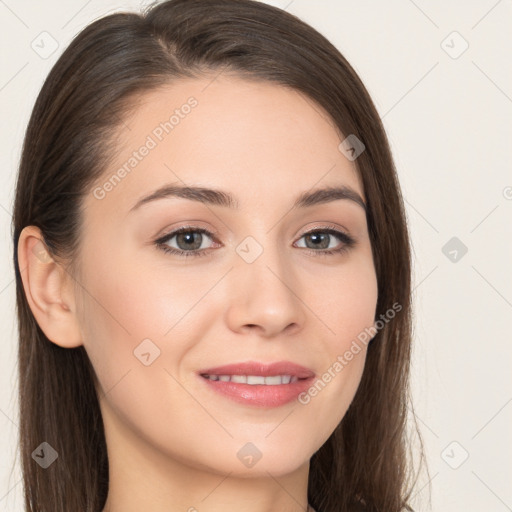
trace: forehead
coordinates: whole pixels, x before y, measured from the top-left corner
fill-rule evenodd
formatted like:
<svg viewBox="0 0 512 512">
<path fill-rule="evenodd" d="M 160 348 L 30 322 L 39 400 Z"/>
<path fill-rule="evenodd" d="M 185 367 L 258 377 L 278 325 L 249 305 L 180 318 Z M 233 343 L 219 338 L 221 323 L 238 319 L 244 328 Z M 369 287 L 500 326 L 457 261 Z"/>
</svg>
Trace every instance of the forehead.
<svg viewBox="0 0 512 512">
<path fill-rule="evenodd" d="M 115 208 L 116 212 L 128 212 L 138 198 L 167 183 L 210 186 L 230 190 L 242 203 L 265 195 L 270 200 L 280 201 L 287 196 L 294 197 L 299 193 L 319 185 L 347 185 L 365 196 L 355 165 L 337 149 L 343 137 L 331 119 L 319 105 L 298 91 L 276 84 L 221 75 L 206 78 L 181 80 L 138 97 L 134 107 L 116 133 L 116 153 L 97 185 L 108 190 L 99 208 Z M 87 197 L 87 201 L 95 202 L 93 197 Z"/>
</svg>

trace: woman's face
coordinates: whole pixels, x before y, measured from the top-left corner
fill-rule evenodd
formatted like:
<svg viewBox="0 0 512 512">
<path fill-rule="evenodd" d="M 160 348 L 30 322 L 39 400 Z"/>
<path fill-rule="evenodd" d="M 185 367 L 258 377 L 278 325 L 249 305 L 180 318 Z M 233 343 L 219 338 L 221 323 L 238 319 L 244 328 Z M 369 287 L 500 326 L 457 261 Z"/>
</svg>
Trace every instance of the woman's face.
<svg viewBox="0 0 512 512">
<path fill-rule="evenodd" d="M 116 154 L 103 177 L 86 196 L 77 288 L 78 319 L 83 342 L 98 377 L 101 406 L 109 449 L 128 453 L 224 474 L 259 475 L 288 473 L 304 465 L 328 438 L 346 412 L 360 382 L 366 354 L 365 347 L 337 373 L 332 370 L 360 333 L 374 322 L 377 299 L 377 285 L 364 207 L 351 198 L 316 196 L 309 202 L 293 207 L 299 197 L 329 187 L 346 187 L 366 201 L 354 164 L 337 148 L 342 140 L 321 107 L 295 91 L 266 82 L 259 83 L 223 76 L 216 79 L 186 80 L 147 95 L 119 131 Z M 206 369 L 246 362 L 272 363 L 284 361 L 305 367 L 314 377 L 288 384 L 269 379 L 263 384 L 211 381 L 201 375 Z M 173 186 L 213 189 L 218 193 L 166 195 L 140 202 L 161 188 Z M 209 372 L 260 376 L 250 382 L 261 382 L 264 370 L 242 368 Z M 298 391 L 306 391 L 331 368 L 331 380 L 299 401 Z M 284 367 L 267 373 L 293 376 L 296 370 Z M 171 235 L 183 226 L 190 232 Z"/>
</svg>

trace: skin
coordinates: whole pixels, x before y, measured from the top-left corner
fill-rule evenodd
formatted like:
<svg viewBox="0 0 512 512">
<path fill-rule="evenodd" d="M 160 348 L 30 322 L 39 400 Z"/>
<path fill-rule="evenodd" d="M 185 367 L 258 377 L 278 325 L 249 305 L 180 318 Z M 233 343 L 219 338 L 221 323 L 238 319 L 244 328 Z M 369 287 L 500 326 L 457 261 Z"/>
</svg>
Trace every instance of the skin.
<svg viewBox="0 0 512 512">
<path fill-rule="evenodd" d="M 348 185 L 366 200 L 355 166 L 337 148 L 343 138 L 321 107 L 294 90 L 265 82 L 253 82 L 232 76 L 186 80 L 147 94 L 118 131 L 117 152 L 104 175 L 107 180 L 145 141 L 154 128 L 193 95 L 199 104 L 119 183 L 101 200 L 90 193 L 85 197 L 81 246 L 74 276 L 60 262 L 34 254 L 42 247 L 39 229 L 31 225 L 23 230 L 18 247 L 24 287 L 35 318 L 51 342 L 69 348 L 84 345 L 96 372 L 110 465 L 110 486 L 105 512 L 165 511 L 236 512 L 305 511 L 310 459 L 340 423 L 359 385 L 366 356 L 365 347 L 305 406 L 295 400 L 282 406 L 263 408 L 237 403 L 210 390 L 195 372 L 208 367 L 250 360 L 266 362 L 288 360 L 312 369 L 319 378 L 366 328 L 373 325 L 377 301 L 377 284 L 364 208 L 346 199 L 291 211 L 292 200 L 301 193 L 325 186 Z M 138 200 L 166 183 L 175 183 L 229 190 L 241 204 L 239 210 L 178 198 L 167 198 L 148 203 L 129 213 Z M 211 255 L 186 258 L 164 252 L 153 243 L 159 236 L 188 223 L 213 231 L 214 237 L 203 235 L 201 247 Z M 353 237 L 357 243 L 344 253 L 322 256 L 321 249 L 307 249 L 305 233 L 331 224 Z M 160 355 L 148 367 L 133 355 L 137 345 L 148 338 L 160 349 Z M 235 249 L 249 235 L 264 249 L 252 264 L 244 260 Z M 236 454 L 249 441 L 263 454 L 254 467 L 245 467 Z M 187 247 L 175 237 L 166 244 L 186 251 Z M 331 235 L 328 248 L 339 248 L 344 242 Z"/>
</svg>

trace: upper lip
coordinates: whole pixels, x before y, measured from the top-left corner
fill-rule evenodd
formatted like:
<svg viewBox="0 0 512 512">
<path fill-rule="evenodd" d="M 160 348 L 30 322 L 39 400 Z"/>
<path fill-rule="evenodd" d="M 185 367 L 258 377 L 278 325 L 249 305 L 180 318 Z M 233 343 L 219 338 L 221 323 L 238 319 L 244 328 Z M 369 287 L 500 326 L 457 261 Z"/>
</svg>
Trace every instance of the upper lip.
<svg viewBox="0 0 512 512">
<path fill-rule="evenodd" d="M 240 375 L 263 376 L 268 376 L 287 375 L 294 376 L 302 379 L 312 377 L 316 374 L 311 370 L 305 367 L 289 361 L 282 361 L 267 363 L 252 361 L 247 361 L 209 368 L 198 371 L 202 375 Z"/>
</svg>

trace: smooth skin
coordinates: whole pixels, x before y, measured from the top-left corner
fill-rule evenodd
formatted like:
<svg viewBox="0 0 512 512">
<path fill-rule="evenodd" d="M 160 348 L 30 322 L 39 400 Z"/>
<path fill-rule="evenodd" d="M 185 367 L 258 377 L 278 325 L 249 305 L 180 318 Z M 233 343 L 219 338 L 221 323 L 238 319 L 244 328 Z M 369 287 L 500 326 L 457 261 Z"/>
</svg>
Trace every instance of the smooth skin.
<svg viewBox="0 0 512 512">
<path fill-rule="evenodd" d="M 84 345 L 98 377 L 100 403 L 105 429 L 110 467 L 109 493 L 104 512 L 236 512 L 306 511 L 309 461 L 343 418 L 360 383 L 366 356 L 365 346 L 307 405 L 295 400 L 282 406 L 264 408 L 237 403 L 211 390 L 196 372 L 208 367 L 246 361 L 291 361 L 311 368 L 319 379 L 362 331 L 374 324 L 377 300 L 377 283 L 364 207 L 346 198 L 298 209 L 290 208 L 299 194 L 328 186 L 348 186 L 366 200 L 355 166 L 337 147 L 344 138 L 320 106 L 296 91 L 274 84 L 225 75 L 215 78 L 187 79 L 146 94 L 116 134 L 118 151 L 104 174 L 102 185 L 151 137 L 159 143 L 100 200 L 91 191 L 84 199 L 81 245 L 74 275 L 62 263 L 42 255 L 41 233 L 34 225 L 24 228 L 17 249 L 25 291 L 35 318 L 50 341 L 66 348 Z M 170 196 L 146 203 L 130 211 L 141 198 L 170 183 L 213 188 L 231 193 L 239 203 L 238 209 Z M 202 256 L 185 257 L 166 253 L 154 241 L 178 227 L 190 225 L 210 231 L 214 236 L 196 235 L 197 245 L 176 235 L 165 244 L 177 250 L 203 252 Z M 324 245 L 313 245 L 307 232 L 330 225 L 354 238 L 355 245 L 340 253 L 325 255 L 321 252 L 346 245 L 334 235 L 324 235 Z M 151 133 L 192 95 L 198 102 L 160 142 Z M 261 459 L 249 468 L 236 455 L 249 442 L 261 452 Z M 160 355 L 146 366 L 134 354 L 142 341 L 148 339 L 151 353 Z M 250 236 L 249 252 L 260 246 L 263 252 L 250 264 L 236 248 Z"/>
</svg>

